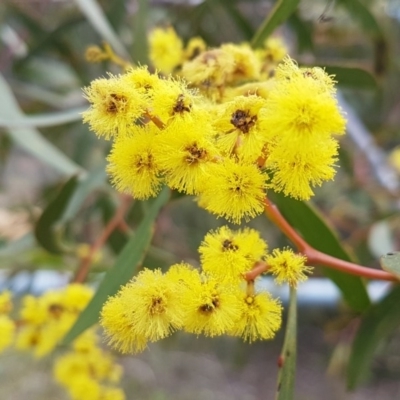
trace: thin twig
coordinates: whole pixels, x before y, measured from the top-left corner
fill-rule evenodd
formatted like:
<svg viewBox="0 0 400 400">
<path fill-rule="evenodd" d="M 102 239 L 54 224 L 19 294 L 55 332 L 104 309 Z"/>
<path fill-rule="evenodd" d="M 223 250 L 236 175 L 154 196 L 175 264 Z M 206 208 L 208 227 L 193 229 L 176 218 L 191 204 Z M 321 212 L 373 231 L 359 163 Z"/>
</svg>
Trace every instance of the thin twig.
<svg viewBox="0 0 400 400">
<path fill-rule="evenodd" d="M 344 272 L 348 274 L 363 277 L 370 279 L 375 279 L 388 281 L 399 282 L 397 278 L 393 275 L 384 271 L 369 268 L 331 256 L 315 249 L 305 241 L 281 214 L 277 206 L 268 199 L 265 199 L 265 213 L 270 219 L 295 246 L 299 252 L 306 256 L 308 265 L 321 265 Z M 257 262 L 252 270 L 246 274 L 246 280 L 253 280 L 259 275 L 268 270 L 268 264 L 261 262 Z"/>
<path fill-rule="evenodd" d="M 132 201 L 132 197 L 125 195 L 120 195 L 120 203 L 112 219 L 108 223 L 100 235 L 92 245 L 87 256 L 82 258 L 81 262 L 74 277 L 73 282 L 77 283 L 81 283 L 85 281 L 90 269 L 93 259 L 95 255 L 103 246 L 109 237 L 116 228 L 121 226 L 121 223 L 125 214 L 129 207 Z"/>
</svg>

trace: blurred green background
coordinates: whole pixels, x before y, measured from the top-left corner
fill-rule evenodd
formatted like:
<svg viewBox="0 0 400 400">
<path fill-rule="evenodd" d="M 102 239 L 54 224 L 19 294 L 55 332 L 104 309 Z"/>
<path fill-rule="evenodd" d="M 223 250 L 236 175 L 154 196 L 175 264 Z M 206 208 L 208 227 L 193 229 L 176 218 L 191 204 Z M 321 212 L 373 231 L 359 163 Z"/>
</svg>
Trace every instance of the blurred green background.
<svg viewBox="0 0 400 400">
<path fill-rule="evenodd" d="M 146 32 L 154 26 L 172 24 L 185 41 L 196 35 L 203 37 L 211 47 L 226 42 L 249 41 L 274 7 L 275 1 L 239 0 L 172 1 L 120 0 L 107 1 L 81 0 L 3 0 L 0 5 L 0 249 L 2 286 L 10 288 L 19 295 L 51 285 L 65 283 L 78 264 L 77 245 L 93 242 L 104 223 L 110 219 L 119 202 L 118 194 L 108 185 L 104 171 L 108 142 L 100 140 L 81 123 L 79 113 L 86 108 L 81 88 L 108 71 L 120 72 L 113 64 L 88 64 L 83 56 L 87 46 L 108 41 L 119 55 L 135 62 L 146 63 Z M 400 248 L 399 185 L 400 157 L 394 150 L 400 143 L 400 2 L 396 0 L 301 0 L 294 11 L 274 32 L 286 40 L 292 57 L 302 65 L 320 65 L 337 76 L 341 104 L 349 116 L 348 134 L 341 142 L 340 165 L 336 179 L 319 189 L 313 201 L 329 224 L 336 229 L 343 244 L 363 266 L 378 267 L 379 255 Z M 124 386 L 128 399 L 158 400 L 171 399 L 239 399 L 243 400 L 270 399 L 274 398 L 277 370 L 276 364 L 283 338 L 281 332 L 274 341 L 248 345 L 231 338 L 209 339 L 177 334 L 137 356 L 120 358 L 125 370 Z M 360 318 L 333 295 L 330 302 L 322 297 L 313 302 L 300 301 L 298 367 L 295 399 L 324 400 L 392 399 L 400 397 L 400 333 L 397 325 L 385 330 L 378 343 L 362 385 L 353 393 L 346 393 L 346 364 Z M 163 268 L 182 260 L 198 263 L 197 247 L 208 230 L 224 223 L 198 208 L 191 198 L 178 198 L 165 207 L 157 223 L 157 229 L 144 265 Z M 65 394 L 51 381 L 51 359 L 36 361 L 10 350 L 0 357 L 0 399 L 65 399 Z M 127 239 L 121 232 L 114 232 L 89 278 L 94 282 L 111 266 Z M 289 244 L 272 224 L 260 216 L 250 224 L 261 231 L 271 248 Z M 146 210 L 146 203 L 134 203 L 127 218 L 129 225 L 134 228 Z M 64 183 L 77 173 L 80 177 L 79 190 L 70 193 Z M 70 203 L 67 213 L 57 194 L 62 187 Z M 317 268 L 313 277 L 323 276 Z M 58 272 L 40 275 L 42 270 Z M 330 283 L 322 280 L 316 285 Z"/>
</svg>

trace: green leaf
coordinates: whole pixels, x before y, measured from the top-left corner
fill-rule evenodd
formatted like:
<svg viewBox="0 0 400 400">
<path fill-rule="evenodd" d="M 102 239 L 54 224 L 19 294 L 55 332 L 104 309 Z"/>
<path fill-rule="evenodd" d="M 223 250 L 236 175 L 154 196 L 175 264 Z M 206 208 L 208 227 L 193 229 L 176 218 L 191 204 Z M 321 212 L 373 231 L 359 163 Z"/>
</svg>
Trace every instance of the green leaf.
<svg viewBox="0 0 400 400">
<path fill-rule="evenodd" d="M 351 261 L 351 258 L 341 245 L 341 244 L 334 232 L 329 228 L 323 219 L 311 205 L 307 203 L 295 200 L 282 194 L 271 193 L 270 196 L 289 223 L 299 232 L 308 243 L 316 249 L 330 255 L 344 260 Z M 364 283 L 361 278 L 328 268 L 323 269 L 324 274 L 334 282 L 341 291 L 345 301 L 353 310 L 358 312 L 363 311 L 370 305 L 369 297 Z"/>
<path fill-rule="evenodd" d="M 284 343 L 280 357 L 281 363 L 280 369 L 278 377 L 278 382 L 276 396 L 276 400 L 293 400 L 294 396 L 297 350 L 297 296 L 296 289 L 292 288 L 290 290 L 290 297 L 288 311 L 288 318 L 286 326 Z"/>
<path fill-rule="evenodd" d="M 365 31 L 377 37 L 383 37 L 383 32 L 380 26 L 374 16 L 366 6 L 359 0 L 338 0 L 338 5 L 340 5 L 347 9 L 354 19 L 357 19 Z"/>
<path fill-rule="evenodd" d="M 221 5 L 232 20 L 236 26 L 236 27 L 240 29 L 243 35 L 243 40 L 250 40 L 254 32 L 252 25 L 237 8 L 237 2 L 236 4 L 230 0 L 228 1 L 218 0 Z"/>
<path fill-rule="evenodd" d="M 339 86 L 343 86 L 355 88 L 370 89 L 377 89 L 377 84 L 376 80 L 373 75 L 364 69 L 355 67 L 335 66 L 324 65 L 323 67 L 327 73 L 331 75 L 335 75 L 335 79 L 338 83 Z"/>
<path fill-rule="evenodd" d="M 30 232 L 20 238 L 9 242 L 0 246 L 0 259 L 4 259 L 10 257 L 20 254 L 35 247 L 36 246 L 34 235 Z"/>
<path fill-rule="evenodd" d="M 299 0 L 278 0 L 273 8 L 270 13 L 261 25 L 254 36 L 251 42 L 251 46 L 254 48 L 261 47 L 268 36 L 281 24 L 291 16 L 295 11 L 299 3 Z"/>
<path fill-rule="evenodd" d="M 297 11 L 290 16 L 288 21 L 295 34 L 298 46 L 298 52 L 301 53 L 308 50 L 314 51 L 313 34 L 313 25 L 304 21 L 299 17 Z"/>
<path fill-rule="evenodd" d="M 37 240 L 42 247 L 51 253 L 56 254 L 61 254 L 63 251 L 60 241 L 59 232 L 57 229 L 57 223 L 61 218 L 67 205 L 77 186 L 78 178 L 77 176 L 72 176 L 64 185 L 57 195 L 47 206 L 40 217 L 35 228 L 35 235 Z"/>
<path fill-rule="evenodd" d="M 59 112 L 55 112 L 51 113 L 34 115 L 26 115 L 16 120 L 12 118 L 0 118 L 0 127 L 9 128 L 16 128 L 39 127 L 49 127 L 77 121 L 82 119 L 81 113 L 86 110 L 86 106 L 85 108 L 81 108 Z"/>
<path fill-rule="evenodd" d="M 155 220 L 162 206 L 166 204 L 169 199 L 169 189 L 165 188 L 156 199 L 152 201 L 143 220 L 142 220 L 135 233 L 130 239 L 120 254 L 113 268 L 106 273 L 103 280 L 100 284 L 92 300 L 80 315 L 74 325 L 64 338 L 63 343 L 67 345 L 70 343 L 83 332 L 98 321 L 99 314 L 104 303 L 109 296 L 113 295 L 118 291 L 120 287 L 130 280 L 143 259 L 150 244 L 153 232 Z"/>
<path fill-rule="evenodd" d="M 373 305 L 366 313 L 358 330 L 352 346 L 347 372 L 347 385 L 349 389 L 354 389 L 363 379 L 369 371 L 375 353 L 380 343 L 384 340 L 397 329 L 400 323 L 400 314 L 399 310 L 400 298 L 400 287 L 396 286 L 385 298 L 378 303 Z"/>
<path fill-rule="evenodd" d="M 369 229 L 368 240 L 368 247 L 372 254 L 377 258 L 381 256 L 382 254 L 391 252 L 396 246 L 395 232 L 388 219 L 384 219 L 374 223 Z"/>
<path fill-rule="evenodd" d="M 391 252 L 381 257 L 380 262 L 382 269 L 387 272 L 390 273 L 395 276 L 400 280 L 400 252 Z"/>
<path fill-rule="evenodd" d="M 65 223 L 73 218 L 77 213 L 85 200 L 90 193 L 95 189 L 104 185 L 106 181 L 105 163 L 100 165 L 100 166 L 87 174 L 80 179 L 79 180 L 74 192 L 65 208 L 59 223 Z"/>
<path fill-rule="evenodd" d="M 147 38 L 148 4 L 148 0 L 140 0 L 136 3 L 138 4 L 138 9 L 134 17 L 134 24 L 133 22 L 134 30 L 134 37 L 132 49 L 132 56 L 135 63 L 146 64 L 148 63 L 148 43 Z"/>
<path fill-rule="evenodd" d="M 37 130 L 28 128 L 12 129 L 11 128 L 6 130 L 13 141 L 27 152 L 36 157 L 45 163 L 53 167 L 63 174 L 69 176 L 83 171 L 83 169 L 75 163 L 43 137 Z M 15 120 L 17 123 L 19 119 L 24 119 L 25 117 L 18 104 L 9 86 L 0 73 L 0 98 L 1 104 L 0 113 L 0 117 Z"/>
</svg>

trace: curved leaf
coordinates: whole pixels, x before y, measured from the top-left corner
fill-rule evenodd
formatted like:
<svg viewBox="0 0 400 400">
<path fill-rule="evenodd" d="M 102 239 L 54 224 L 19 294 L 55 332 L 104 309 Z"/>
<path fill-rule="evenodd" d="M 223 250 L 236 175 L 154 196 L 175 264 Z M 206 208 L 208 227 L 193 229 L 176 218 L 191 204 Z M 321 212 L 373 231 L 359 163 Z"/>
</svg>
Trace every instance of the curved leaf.
<svg viewBox="0 0 400 400">
<path fill-rule="evenodd" d="M 377 21 L 374 16 L 366 6 L 359 0 L 339 0 L 337 5 L 340 5 L 347 9 L 354 19 L 357 19 L 363 28 L 366 32 L 379 37 L 383 37 L 383 32 Z"/>
<path fill-rule="evenodd" d="M 64 223 L 72 219 L 77 213 L 90 192 L 96 188 L 101 187 L 106 181 L 106 176 L 105 167 L 102 163 L 99 167 L 89 172 L 79 180 L 75 190 L 66 206 L 64 211 L 60 220 L 61 223 Z"/>
<path fill-rule="evenodd" d="M 377 89 L 377 83 L 373 75 L 364 69 L 355 67 L 335 66 L 324 65 L 323 67 L 329 75 L 335 75 L 335 80 L 337 80 L 339 86 L 344 86 L 349 87 L 371 89 Z"/>
<path fill-rule="evenodd" d="M 47 127 L 54 126 L 77 121 L 82 119 L 81 114 L 87 108 L 79 108 L 77 109 L 59 112 L 55 112 L 46 114 L 30 115 L 26 115 L 16 120 L 15 119 L 1 118 L 0 116 L 0 127 L 9 128 L 16 128 L 39 127 Z"/>
<path fill-rule="evenodd" d="M 295 12 L 299 3 L 299 0 L 278 0 L 273 8 L 270 13 L 261 25 L 254 36 L 251 42 L 251 46 L 254 48 L 261 47 L 266 38 L 281 24 L 290 17 L 291 14 Z"/>
<path fill-rule="evenodd" d="M 400 323 L 400 314 L 399 310 L 400 298 L 400 287 L 396 286 L 385 298 L 378 303 L 372 306 L 366 313 L 353 343 L 347 371 L 347 384 L 349 389 L 354 389 L 362 380 L 368 372 L 375 353 L 380 343 L 397 329 Z"/>
<path fill-rule="evenodd" d="M 6 129 L 12 140 L 26 151 L 56 169 L 61 173 L 69 176 L 83 171 L 83 169 L 75 163 L 43 137 L 37 130 L 28 128 Z M 0 99 L 2 105 L 0 109 L 0 117 L 11 119 L 17 121 L 25 118 L 9 86 L 0 73 Z"/>
<path fill-rule="evenodd" d="M 305 240 L 316 249 L 330 255 L 344 260 L 351 261 L 351 258 L 341 245 L 337 237 L 324 221 L 310 205 L 304 202 L 295 200 L 282 194 L 273 193 L 269 195 L 276 204 L 283 215 L 294 228 L 299 231 Z M 346 302 L 352 309 L 359 312 L 365 310 L 370 304 L 369 297 L 364 282 L 358 277 L 349 275 L 342 272 L 327 268 L 324 268 L 324 274 L 334 282 L 341 291 Z"/>
<path fill-rule="evenodd" d="M 64 338 L 63 343 L 67 345 L 70 343 L 83 332 L 98 321 L 99 314 L 102 306 L 108 297 L 116 293 L 120 287 L 130 280 L 143 259 L 151 241 L 155 220 L 162 206 L 166 204 L 169 198 L 170 192 L 168 188 L 165 188 L 156 199 L 152 201 L 148 209 L 144 218 L 120 254 L 113 268 L 106 273 L 95 294 L 91 301 L 81 314 L 74 325 Z"/>
<path fill-rule="evenodd" d="M 78 176 L 74 176 L 67 181 L 54 199 L 50 201 L 37 222 L 35 229 L 35 235 L 37 240 L 42 247 L 51 253 L 56 254 L 60 254 L 63 252 L 56 230 L 56 224 L 61 218 L 77 186 L 78 180 Z"/>
<path fill-rule="evenodd" d="M 389 252 L 381 257 L 380 259 L 380 263 L 383 270 L 393 275 L 400 281 L 400 252 Z"/>
</svg>

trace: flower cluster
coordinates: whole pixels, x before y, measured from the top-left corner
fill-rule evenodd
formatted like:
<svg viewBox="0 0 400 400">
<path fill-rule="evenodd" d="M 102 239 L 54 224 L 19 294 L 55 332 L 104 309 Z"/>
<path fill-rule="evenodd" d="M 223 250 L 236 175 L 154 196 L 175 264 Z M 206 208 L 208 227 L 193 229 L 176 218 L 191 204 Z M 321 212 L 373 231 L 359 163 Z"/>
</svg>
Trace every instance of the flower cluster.
<svg viewBox="0 0 400 400">
<path fill-rule="evenodd" d="M 32 351 L 36 357 L 40 357 L 50 353 L 72 326 L 75 322 L 80 313 L 86 306 L 94 293 L 89 287 L 79 284 L 72 284 L 61 290 L 49 290 L 39 297 L 28 295 L 23 298 L 21 307 L 19 311 L 20 315 L 19 326 L 20 324 L 16 338 L 15 347 L 20 350 L 25 350 Z"/>
<path fill-rule="evenodd" d="M 11 294 L 8 290 L 0 294 L 0 333 L 1 331 L 0 338 L 0 353 L 12 344 L 14 338 L 16 327 L 14 322 L 9 316 L 10 311 L 12 310 Z"/>
<path fill-rule="evenodd" d="M 173 29 L 156 29 L 150 37 L 151 58 L 158 69 L 166 74 L 174 71 L 175 76 L 150 73 L 147 67 L 132 68 L 122 75 L 96 79 L 84 92 L 91 105 L 82 117 L 98 135 L 113 141 L 107 169 L 113 184 L 119 191 L 128 193 L 138 199 L 146 199 L 157 195 L 163 184 L 189 195 L 196 195 L 200 206 L 214 214 L 235 223 L 255 217 L 263 211 L 266 190 L 271 189 L 302 200 L 309 199 L 313 194 L 313 188 L 334 177 L 338 145 L 334 135 L 344 133 L 345 122 L 336 100 L 333 78 L 319 68 L 300 68 L 287 56 L 282 59 L 285 50 L 278 40 L 267 41 L 263 49 L 254 51 L 247 45 L 226 44 L 214 49 L 207 49 L 200 39 L 189 42 L 185 48 Z"/>
<path fill-rule="evenodd" d="M 71 284 L 60 290 L 50 290 L 37 297 L 29 295 L 23 297 L 19 311 L 19 319 L 15 322 L 8 315 L 12 308 L 11 294 L 8 290 L 0 294 L 0 351 L 13 344 L 17 350 L 27 350 L 37 357 L 41 357 L 50 353 L 62 339 L 75 322 L 81 312 L 92 298 L 93 292 L 91 288 L 80 284 Z M 110 353 L 100 348 L 96 328 L 91 328 L 76 339 L 72 345 L 72 350 L 56 358 L 53 370 L 55 380 L 66 389 L 72 400 L 125 400 L 125 396 L 122 390 L 115 386 L 120 380 L 122 373 L 121 367 L 116 364 Z"/>
<path fill-rule="evenodd" d="M 271 256 L 267 254 L 268 247 L 257 231 L 248 228 L 234 232 L 225 226 L 207 234 L 199 249 L 201 264 L 201 271 L 185 263 L 175 264 L 164 274 L 159 270 L 154 271 L 145 269 L 104 304 L 101 314 L 101 323 L 111 345 L 124 353 L 143 351 L 148 342 L 155 342 L 168 336 L 173 332 L 181 329 L 187 332 L 209 336 L 229 335 L 238 336 L 250 342 L 260 339 L 272 339 L 281 324 L 281 306 L 279 301 L 273 298 L 268 292 L 255 288 L 254 281 L 246 281 L 245 276 L 258 262 L 270 264 L 270 271 L 279 283 L 286 282 L 295 285 L 305 277 L 304 273 L 310 270 L 304 265 L 305 257 L 298 256 L 288 250 L 280 251 L 275 249 Z"/>
<path fill-rule="evenodd" d="M 93 328 L 88 330 L 73 342 L 72 350 L 58 357 L 55 362 L 53 370 L 55 380 L 66 389 L 72 400 L 125 400 L 125 394 L 121 389 L 114 386 L 120 382 L 122 374 L 122 369 L 119 365 L 115 364 L 114 360 L 110 353 L 101 349 L 98 342 L 99 338 Z"/>
</svg>

